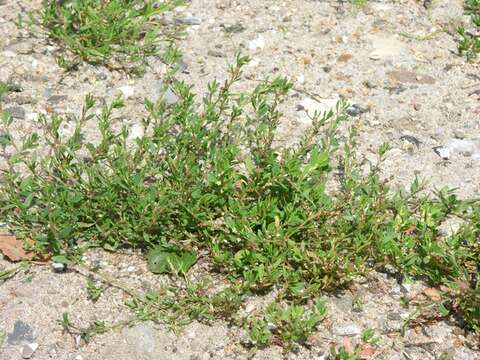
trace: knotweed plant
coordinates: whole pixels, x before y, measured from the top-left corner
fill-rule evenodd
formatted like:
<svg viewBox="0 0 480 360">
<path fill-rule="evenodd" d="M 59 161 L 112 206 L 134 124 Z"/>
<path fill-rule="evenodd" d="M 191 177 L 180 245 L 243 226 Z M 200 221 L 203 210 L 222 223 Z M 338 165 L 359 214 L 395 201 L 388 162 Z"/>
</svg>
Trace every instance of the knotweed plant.
<svg viewBox="0 0 480 360">
<path fill-rule="evenodd" d="M 111 68 L 138 69 L 147 56 L 158 54 L 158 44 L 172 38 L 176 32 L 174 28 L 168 25 L 162 16 L 165 12 L 183 4 L 183 0 L 146 1 L 134 0 L 44 0 L 40 13 L 39 25 L 44 28 L 51 39 L 75 55 L 80 59 L 92 63 L 105 65 Z M 58 60 L 59 64 L 67 68 L 79 63 L 74 59 L 68 59 L 62 55 Z"/>
<path fill-rule="evenodd" d="M 480 209 L 476 201 L 460 200 L 449 190 L 439 190 L 432 196 L 421 195 L 420 181 L 415 181 L 409 190 L 393 191 L 379 175 L 379 164 L 388 152 L 388 146 L 382 146 L 378 153 L 378 161 L 365 171 L 357 157 L 354 130 L 341 144 L 337 139 L 339 123 L 346 120 L 347 102 L 341 101 L 335 110 L 314 116 L 310 129 L 291 147 L 277 147 L 276 135 L 282 116 L 279 108 L 292 86 L 286 79 L 278 78 L 263 82 L 249 92 L 234 91 L 248 58 L 238 56 L 225 83 L 211 82 L 206 95 L 199 101 L 188 84 L 173 80 L 171 85 L 179 100 L 170 106 L 162 99 L 155 102 L 144 101 L 148 116 L 141 120 L 143 134 L 132 141 L 127 127 L 115 132 L 111 114 L 121 111 L 122 103 L 120 99 L 104 106 L 100 114 L 95 116 L 96 99 L 88 94 L 72 135 L 62 135 L 60 129 L 64 120 L 58 116 L 40 118 L 41 136 L 35 133 L 18 142 L 8 141 L 8 168 L 2 174 L 0 186 L 0 216 L 8 221 L 18 236 L 23 236 L 29 249 L 39 254 L 61 256 L 75 262 L 84 248 L 99 247 L 112 251 L 126 246 L 146 251 L 150 271 L 185 276 L 199 258 L 209 262 L 212 270 L 225 276 L 231 285 L 220 293 L 207 296 L 194 284 L 188 283 L 183 292 L 166 292 L 162 296 L 151 294 L 141 301 L 133 299 L 129 306 L 143 319 L 165 319 L 168 306 L 182 313 L 180 319 L 233 318 L 244 294 L 264 294 L 274 289 L 278 295 L 262 320 L 245 319 L 256 345 L 268 344 L 272 339 L 288 344 L 304 340 L 325 316 L 325 310 L 319 297 L 323 291 L 338 289 L 370 270 L 394 266 L 404 277 L 421 278 L 435 285 L 463 284 L 450 294 L 444 307 L 450 313 L 462 316 L 467 326 L 477 330 L 479 289 L 476 279 L 479 261 Z M 449 217 L 461 217 L 464 223 L 460 230 L 447 237 L 440 233 L 439 226 Z M 85 123 L 97 122 L 101 140 L 93 144 L 84 133 Z M 336 183 L 336 191 L 327 191 L 327 180 Z M 4 115 L 4 125 L 7 131 L 13 119 Z M 270 322 L 276 323 L 274 329 L 264 325 Z"/>
</svg>

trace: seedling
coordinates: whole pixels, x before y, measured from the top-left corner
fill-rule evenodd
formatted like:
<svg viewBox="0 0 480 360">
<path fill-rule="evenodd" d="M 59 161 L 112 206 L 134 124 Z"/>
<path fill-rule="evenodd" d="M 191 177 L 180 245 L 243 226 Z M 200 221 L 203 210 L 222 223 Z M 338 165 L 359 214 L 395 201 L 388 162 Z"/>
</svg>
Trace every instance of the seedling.
<svg viewBox="0 0 480 360">
<path fill-rule="evenodd" d="M 96 302 L 100 297 L 101 296 L 103 291 L 101 287 L 97 287 L 94 281 L 91 277 L 88 277 L 87 280 L 87 286 L 86 286 L 88 297 L 92 302 Z"/>
</svg>

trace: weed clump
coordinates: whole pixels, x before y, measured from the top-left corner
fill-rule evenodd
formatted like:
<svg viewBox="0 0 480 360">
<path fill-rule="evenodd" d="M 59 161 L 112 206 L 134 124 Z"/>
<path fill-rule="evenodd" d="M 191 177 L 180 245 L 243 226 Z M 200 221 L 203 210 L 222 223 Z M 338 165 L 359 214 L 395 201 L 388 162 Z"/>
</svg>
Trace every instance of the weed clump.
<svg viewBox="0 0 480 360">
<path fill-rule="evenodd" d="M 254 344 L 266 344 L 273 340 L 287 345 L 304 339 L 324 317 L 325 308 L 318 298 L 319 292 L 345 286 L 356 276 L 392 265 L 406 277 L 422 278 L 435 285 L 448 285 L 460 281 L 468 284 L 476 275 L 480 256 L 478 245 L 480 222 L 478 202 L 458 199 L 451 190 L 439 190 L 432 196 L 421 195 L 422 185 L 416 180 L 409 190 L 393 191 L 380 177 L 378 163 L 372 164 L 366 174 L 357 159 L 354 130 L 342 144 L 337 139 L 338 124 L 345 120 L 346 102 L 340 102 L 336 110 L 314 116 L 310 129 L 295 146 L 284 148 L 275 147 L 275 134 L 282 115 L 278 108 L 292 86 L 287 80 L 280 78 L 263 82 L 250 92 L 234 92 L 234 85 L 241 79 L 243 66 L 249 58 L 238 56 L 224 84 L 211 83 L 200 108 L 189 85 L 175 80 L 171 85 L 180 101 L 170 106 L 164 100 L 144 102 L 149 115 L 142 120 L 145 134 L 131 141 L 127 127 L 115 132 L 112 123 L 112 113 L 123 106 L 121 99 L 104 106 L 99 116 L 94 115 L 95 99 L 89 95 L 72 135 L 62 136 L 59 130 L 64 119 L 40 117 L 43 135 L 33 134 L 19 143 L 9 142 L 8 169 L 4 172 L 0 186 L 0 215 L 14 227 L 17 234 L 32 239 L 27 244 L 35 252 L 69 257 L 73 262 L 85 248 L 96 246 L 112 251 L 122 247 L 133 247 L 148 251 L 151 271 L 184 276 L 199 257 L 207 260 L 215 271 L 225 274 L 232 284 L 220 295 L 204 298 L 191 284 L 173 300 L 167 296 L 151 295 L 142 301 L 133 301 L 130 306 L 145 319 L 169 318 L 164 311 L 175 303 L 185 304 L 180 310 L 183 323 L 192 318 L 232 317 L 243 294 L 264 293 L 276 288 L 279 294 L 262 321 L 248 321 Z M 469 321 L 475 330 L 478 316 L 477 296 L 458 299 L 457 313 L 476 319 Z M 451 216 L 461 217 L 465 223 L 460 230 L 446 238 L 439 233 L 439 226 Z M 85 123 L 97 119 L 101 139 L 98 143 L 88 142 L 83 133 Z M 335 192 L 326 192 L 327 180 L 336 180 L 338 188 Z M 382 146 L 378 152 L 379 163 L 385 157 L 389 146 Z M 39 145 L 49 148 L 48 154 L 40 156 Z M 7 130 L 12 120 L 6 115 L 4 125 Z M 275 324 L 274 330 L 265 325 L 270 322 Z"/>
<path fill-rule="evenodd" d="M 130 0 L 113 0 L 109 1 L 93 0 L 68 0 L 64 1 L 50 0 L 44 0 L 40 15 L 40 25 L 46 30 L 49 37 L 73 53 L 82 60 L 97 64 L 102 64 L 112 68 L 126 68 L 133 69 L 138 68 L 138 63 L 143 61 L 146 56 L 158 54 L 158 43 L 172 36 L 174 32 L 159 16 L 171 9 L 182 4 L 183 0 L 166 0 L 161 2 Z M 59 65 L 69 68 L 78 65 L 78 61 L 67 60 L 64 56 L 58 58 Z"/>
<path fill-rule="evenodd" d="M 463 26 L 458 28 L 457 31 L 460 37 L 460 40 L 458 44 L 458 49 L 461 54 L 466 56 L 470 60 L 476 58 L 480 51 L 480 0 L 465 0 L 465 13 L 470 16 L 473 26 L 477 34 L 468 33 Z"/>
</svg>

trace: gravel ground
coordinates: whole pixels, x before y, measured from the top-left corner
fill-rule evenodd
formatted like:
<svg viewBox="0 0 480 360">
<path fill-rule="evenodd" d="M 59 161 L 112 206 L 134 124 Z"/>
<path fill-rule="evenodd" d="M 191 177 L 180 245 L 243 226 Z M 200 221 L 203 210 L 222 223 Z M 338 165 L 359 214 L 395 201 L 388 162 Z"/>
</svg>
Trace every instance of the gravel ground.
<svg viewBox="0 0 480 360">
<path fill-rule="evenodd" d="M 444 186 L 455 187 L 461 197 L 479 196 L 480 190 L 480 73 L 478 63 L 468 63 L 456 54 L 455 26 L 464 21 L 462 0 L 412 1 L 370 1 L 366 7 L 358 9 L 345 2 L 305 0 L 276 1 L 272 0 L 192 0 L 190 5 L 170 16 L 187 19 L 186 37 L 179 43 L 184 55 L 181 78 L 194 85 L 199 93 L 204 92 L 209 81 L 226 77 L 227 64 L 237 49 L 253 58 L 246 70 L 245 88 L 253 86 L 260 80 L 277 75 L 289 77 L 296 85 L 284 107 L 285 114 L 278 140 L 287 143 L 294 141 L 309 124 L 307 113 L 331 107 L 339 97 L 346 97 L 353 105 L 349 122 L 359 130 L 360 154 L 370 159 L 379 145 L 387 140 L 392 146 L 382 170 L 395 184 L 406 185 L 416 176 L 428 179 L 430 188 Z M 178 337 L 162 325 L 147 322 L 97 336 L 87 344 L 64 332 L 57 322 L 67 311 L 76 325 L 85 326 L 97 318 L 109 324 L 133 316 L 124 303 L 128 296 L 118 288 L 108 287 L 97 303 L 89 301 L 85 290 L 87 278 L 80 268 L 57 274 L 50 266 L 33 265 L 28 271 L 22 271 L 0 286 L 0 334 L 7 334 L 0 348 L 0 359 L 113 359 L 247 359 L 280 359 L 284 357 L 280 348 L 272 347 L 251 355 L 242 344 L 246 336 L 244 331 L 220 322 L 208 325 L 192 322 Z M 127 97 L 126 108 L 115 116 L 118 123 L 133 126 L 141 119 L 143 97 L 157 98 L 166 68 L 158 59 L 150 59 L 147 73 L 141 79 L 131 79 L 105 68 L 82 65 L 78 71 L 65 75 L 56 65 L 55 56 L 60 50 L 40 33 L 33 37 L 14 25 L 18 15 L 38 6 L 39 1 L 0 0 L 0 80 L 17 86 L 18 91 L 6 96 L 4 107 L 15 116 L 15 134 L 20 138 L 32 132 L 39 114 L 59 113 L 68 116 L 79 113 L 85 94 L 92 93 L 99 99 L 109 101 L 121 92 Z M 411 298 L 411 304 L 426 303 L 439 295 L 419 282 L 402 286 L 386 274 L 374 273 L 366 279 L 360 279 L 344 292 L 327 298 L 328 316 L 305 346 L 287 357 L 294 359 L 328 359 L 329 348 L 348 339 L 355 344 L 364 328 L 374 328 L 380 339 L 370 359 L 437 359 L 443 352 L 451 359 L 479 359 L 479 340 L 464 332 L 455 321 L 421 322 L 401 333 L 402 325 L 416 309 L 402 307 L 402 295 Z M 128 286 L 140 292 L 160 287 L 167 280 L 148 273 L 143 259 L 139 253 L 111 254 L 96 250 L 85 254 L 86 262 L 100 265 L 101 271 L 124 282 Z M 261 312 L 254 305 L 266 299 L 248 299 L 244 311 Z M 10 268 L 12 264 L 0 259 L 0 268 Z M 98 137 L 93 125 L 88 131 L 92 139 Z M 0 156 L 0 168 L 6 165 Z"/>
</svg>

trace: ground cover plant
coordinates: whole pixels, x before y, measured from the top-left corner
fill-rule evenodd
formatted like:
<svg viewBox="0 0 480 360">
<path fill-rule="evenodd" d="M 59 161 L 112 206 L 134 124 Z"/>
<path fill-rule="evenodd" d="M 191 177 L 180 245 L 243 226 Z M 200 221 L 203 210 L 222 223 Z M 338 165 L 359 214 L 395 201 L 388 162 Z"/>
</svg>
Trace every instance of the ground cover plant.
<svg viewBox="0 0 480 360">
<path fill-rule="evenodd" d="M 473 27 L 476 33 L 473 34 L 466 31 L 464 27 L 459 27 L 457 31 L 460 36 L 460 40 L 458 46 L 459 52 L 464 55 L 469 59 L 475 58 L 480 52 L 480 0 L 465 0 L 465 13 L 470 16 Z"/>
<path fill-rule="evenodd" d="M 46 31 L 49 37 L 76 55 L 76 59 L 62 56 L 58 58 L 59 65 L 70 68 L 78 64 L 79 59 L 92 63 L 105 65 L 111 68 L 126 68 L 130 70 L 139 70 L 140 65 L 146 56 L 158 54 L 158 44 L 162 41 L 169 40 L 175 33 L 171 26 L 167 26 L 159 16 L 184 2 L 180 0 L 168 0 L 160 2 L 131 0 L 112 0 L 108 1 L 94 0 L 69 0 L 63 1 L 45 0 L 41 9 L 39 23 Z"/>
<path fill-rule="evenodd" d="M 357 158 L 355 130 L 340 142 L 339 123 L 349 120 L 345 114 L 349 105 L 342 100 L 335 110 L 312 118 L 312 126 L 294 147 L 277 147 L 275 137 L 282 115 L 279 108 L 292 86 L 285 78 L 264 81 L 251 91 L 237 92 L 235 87 L 242 77 L 242 67 L 250 60 L 238 54 L 225 83 L 212 82 L 204 99 L 196 99 L 189 84 L 175 80 L 172 74 L 165 83 L 178 95 L 178 102 L 169 106 L 162 98 L 156 102 L 144 101 L 148 114 L 142 121 L 145 134 L 132 140 L 126 127 L 115 130 L 111 117 L 123 107 L 121 98 L 103 106 L 100 114 L 95 116 L 96 100 L 89 94 L 71 135 L 62 135 L 60 130 L 63 120 L 60 116 L 40 117 L 41 131 L 15 143 L 7 131 L 13 120 L 7 113 L 3 116 L 9 168 L 2 174 L 0 185 L 0 214 L 31 251 L 70 264 L 79 262 L 82 251 L 90 247 L 102 247 L 109 251 L 130 247 L 143 249 L 151 272 L 168 274 L 183 281 L 183 285 L 140 296 L 133 294 L 128 304 L 138 319 L 164 321 L 180 325 L 195 319 L 206 321 L 221 318 L 246 328 L 250 335 L 250 346 L 259 347 L 274 343 L 290 348 L 305 341 L 326 315 L 321 292 L 338 289 L 371 270 L 392 266 L 405 278 L 419 278 L 444 289 L 443 316 L 456 316 L 470 330 L 479 331 L 479 311 L 480 289 L 477 279 L 480 260 L 480 207 L 477 200 L 461 200 L 449 189 L 438 190 L 434 195 L 425 195 L 420 181 L 415 181 L 409 190 L 393 190 L 379 175 L 379 165 L 388 153 L 387 144 L 378 149 L 378 163 L 371 163 L 367 170 Z M 208 262 L 212 270 L 228 279 L 228 286 L 213 293 L 208 293 L 208 284 L 190 282 L 187 274 L 200 258 Z M 242 318 L 238 313 L 244 295 L 269 293 L 274 289 L 277 295 L 262 318 Z M 440 233 L 439 226 L 449 217 L 460 217 L 464 223 L 458 231 L 446 237 Z M 101 140 L 95 143 L 89 142 L 84 133 L 85 123 L 94 121 L 98 124 Z M 101 288 L 91 281 L 87 289 L 90 299 L 95 302 L 101 295 Z M 335 189 L 326 190 L 329 182 L 336 184 Z"/>
</svg>

